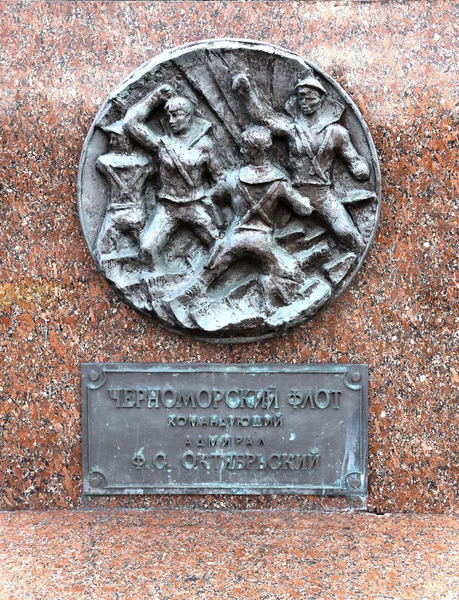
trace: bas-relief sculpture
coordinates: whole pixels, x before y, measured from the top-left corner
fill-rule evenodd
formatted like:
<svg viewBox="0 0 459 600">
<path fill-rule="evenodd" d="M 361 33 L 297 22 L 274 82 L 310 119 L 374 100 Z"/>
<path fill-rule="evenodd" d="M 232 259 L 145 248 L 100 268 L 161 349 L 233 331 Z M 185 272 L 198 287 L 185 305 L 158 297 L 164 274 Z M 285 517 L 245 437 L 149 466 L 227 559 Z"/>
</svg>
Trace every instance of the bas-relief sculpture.
<svg viewBox="0 0 459 600">
<path fill-rule="evenodd" d="M 221 341 L 251 340 L 269 337 L 312 317 L 346 288 L 361 264 L 373 238 L 379 214 L 380 184 L 378 164 L 372 140 L 357 108 L 334 81 L 299 56 L 268 44 L 233 40 L 216 40 L 192 44 L 170 51 L 139 68 L 108 99 L 97 116 L 84 146 L 79 173 L 79 209 L 87 242 L 100 271 L 133 308 L 171 330 L 202 339 Z"/>
</svg>

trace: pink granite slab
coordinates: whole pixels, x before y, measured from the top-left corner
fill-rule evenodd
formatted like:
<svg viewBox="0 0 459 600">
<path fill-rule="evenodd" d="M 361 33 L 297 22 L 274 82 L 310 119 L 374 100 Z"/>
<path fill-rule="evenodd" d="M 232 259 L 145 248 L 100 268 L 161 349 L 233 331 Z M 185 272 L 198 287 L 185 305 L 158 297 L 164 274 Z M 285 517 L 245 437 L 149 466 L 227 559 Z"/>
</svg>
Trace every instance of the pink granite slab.
<svg viewBox="0 0 459 600">
<path fill-rule="evenodd" d="M 351 600 L 360 599 L 383 600 L 456 600 L 459 596 L 459 521 L 449 516 L 429 515 L 404 515 L 388 516 L 310 513 L 283 510 L 238 512 L 157 510 L 152 511 L 32 511 L 0 514 L 0 599 L 11 600 L 134 600 L 148 598 L 155 600 L 235 599 L 272 600 Z"/>
<path fill-rule="evenodd" d="M 431 2 L 34 2 L 0 1 L 0 210 L 2 227 L 0 293 L 1 388 L 0 421 L 0 507 L 7 510 L 22 508 L 69 508 L 81 506 L 81 432 L 80 363 L 92 361 L 343 362 L 370 364 L 370 483 L 369 510 L 444 513 L 458 509 L 459 452 L 458 383 L 458 257 L 459 181 L 457 132 L 459 72 L 457 48 L 458 8 L 454 1 Z M 382 168 L 383 202 L 380 226 L 372 251 L 349 290 L 315 319 L 283 338 L 247 345 L 211 345 L 178 337 L 150 324 L 119 301 L 97 272 L 83 241 L 76 209 L 76 176 L 82 143 L 102 99 L 138 65 L 163 50 L 192 40 L 228 36 L 261 39 L 297 51 L 336 78 L 359 105 L 374 138 Z M 218 497 L 160 497 L 97 500 L 93 506 L 139 506 L 201 508 L 347 508 L 352 502 L 289 497 L 242 498 Z"/>
</svg>

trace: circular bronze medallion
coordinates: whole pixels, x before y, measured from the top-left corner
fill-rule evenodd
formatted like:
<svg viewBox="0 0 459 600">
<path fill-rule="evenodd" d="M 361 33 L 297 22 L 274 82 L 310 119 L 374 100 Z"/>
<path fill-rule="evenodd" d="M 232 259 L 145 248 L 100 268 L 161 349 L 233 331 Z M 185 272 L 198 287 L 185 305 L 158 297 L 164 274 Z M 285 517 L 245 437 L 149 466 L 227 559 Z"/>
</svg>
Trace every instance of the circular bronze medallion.
<svg viewBox="0 0 459 600">
<path fill-rule="evenodd" d="M 80 163 L 78 198 L 82 229 L 98 269 L 130 306 L 171 331 L 210 341 L 249 341 L 270 337 L 313 317 L 345 289 L 361 265 L 376 232 L 380 206 L 380 176 L 376 153 L 368 130 L 358 109 L 336 82 L 300 56 L 269 44 L 240 40 L 211 40 L 186 45 L 158 56 L 136 70 L 110 95 L 97 115 L 84 146 Z"/>
</svg>

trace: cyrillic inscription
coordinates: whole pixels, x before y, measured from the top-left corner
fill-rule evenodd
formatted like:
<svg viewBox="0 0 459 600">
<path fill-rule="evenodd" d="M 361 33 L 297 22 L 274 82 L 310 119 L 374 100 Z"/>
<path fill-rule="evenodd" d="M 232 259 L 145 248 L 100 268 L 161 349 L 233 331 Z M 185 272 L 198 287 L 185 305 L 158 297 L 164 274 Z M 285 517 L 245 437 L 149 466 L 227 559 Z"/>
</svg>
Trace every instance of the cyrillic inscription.
<svg viewBox="0 0 459 600">
<path fill-rule="evenodd" d="M 288 493 L 364 495 L 366 491 L 367 421 L 367 367 L 359 365 L 150 365 L 91 364 L 82 366 L 84 421 L 84 494 L 136 493 Z"/>
</svg>

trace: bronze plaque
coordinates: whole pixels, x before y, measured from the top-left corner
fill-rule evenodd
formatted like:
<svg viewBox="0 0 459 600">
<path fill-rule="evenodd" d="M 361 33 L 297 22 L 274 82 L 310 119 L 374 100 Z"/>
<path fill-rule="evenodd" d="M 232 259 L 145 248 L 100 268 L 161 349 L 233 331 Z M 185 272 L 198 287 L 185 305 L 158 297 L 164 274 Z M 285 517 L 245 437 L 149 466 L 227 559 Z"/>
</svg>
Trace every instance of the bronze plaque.
<svg viewBox="0 0 459 600">
<path fill-rule="evenodd" d="M 82 364 L 83 416 L 83 494 L 88 495 L 131 494 L 303 494 L 363 496 L 367 494 L 367 446 L 368 374 L 367 365 L 205 364 L 99 364 Z"/>
</svg>

